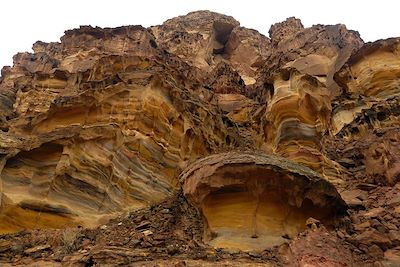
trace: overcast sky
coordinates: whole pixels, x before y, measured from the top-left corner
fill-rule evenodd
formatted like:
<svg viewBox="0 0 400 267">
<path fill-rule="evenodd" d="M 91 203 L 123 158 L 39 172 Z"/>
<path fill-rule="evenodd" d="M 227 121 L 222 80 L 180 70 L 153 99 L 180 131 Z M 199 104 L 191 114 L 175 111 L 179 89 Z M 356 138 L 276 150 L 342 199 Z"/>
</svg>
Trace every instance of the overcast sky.
<svg viewBox="0 0 400 267">
<path fill-rule="evenodd" d="M 257 1 L 251 0 L 127 0 L 66 0 L 62 1 L 50 0 L 5 0 L 0 2 L 0 25 L 1 29 L 0 48 L 0 66 L 12 64 L 12 56 L 18 52 L 31 51 L 32 44 L 38 40 L 47 42 L 59 40 L 65 30 L 85 25 L 108 27 L 139 24 L 145 27 L 160 24 L 167 19 L 193 11 L 205 9 L 233 16 L 243 26 L 255 29 L 267 36 L 271 24 L 282 21 L 288 17 L 293 16 L 300 18 L 305 26 L 310 26 L 314 24 L 334 24 L 341 23 L 346 24 L 349 29 L 358 30 L 365 41 L 373 41 L 384 38 L 400 36 L 400 1 L 396 0 L 363 1 L 359 0 L 276 0 L 272 1 L 262 0 Z"/>
</svg>

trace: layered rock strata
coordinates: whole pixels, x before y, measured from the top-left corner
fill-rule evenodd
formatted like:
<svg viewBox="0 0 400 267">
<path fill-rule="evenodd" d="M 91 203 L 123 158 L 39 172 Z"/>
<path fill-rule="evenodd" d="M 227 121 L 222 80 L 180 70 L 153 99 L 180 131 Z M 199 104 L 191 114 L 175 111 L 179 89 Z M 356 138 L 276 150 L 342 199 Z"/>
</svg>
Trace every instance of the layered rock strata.
<svg viewBox="0 0 400 267">
<path fill-rule="evenodd" d="M 335 72 L 340 69 L 353 52 L 362 46 L 363 42 L 357 32 L 347 30 L 344 25 L 318 25 L 308 28 L 304 28 L 299 19 L 290 18 L 283 22 L 273 25 L 269 31 L 273 52 L 266 59 L 258 79 L 258 86 L 269 92 L 267 104 L 265 135 L 272 151 L 277 154 L 291 159 L 307 166 L 318 172 L 328 179 L 336 184 L 342 184 L 342 168 L 327 157 L 321 143 L 321 139 L 329 129 L 331 117 L 331 102 L 334 97 L 340 94 L 340 89 L 333 79 Z"/>
<path fill-rule="evenodd" d="M 87 26 L 67 31 L 58 43 L 34 43 L 33 53 L 20 53 L 14 56 L 14 66 L 2 68 L 0 83 L 0 233 L 13 232 L 28 228 L 60 228 L 77 225 L 96 226 L 122 213 L 151 206 L 180 191 L 182 186 L 186 197 L 202 213 L 205 226 L 204 241 L 213 246 L 246 250 L 261 250 L 293 238 L 305 229 L 305 222 L 310 217 L 320 220 L 331 232 L 338 216 L 343 215 L 348 226 L 338 231 L 339 238 L 360 246 L 360 253 L 381 255 L 393 253 L 398 245 L 398 211 L 394 209 L 386 215 L 383 211 L 396 205 L 396 196 L 374 203 L 388 192 L 396 191 L 400 177 L 399 140 L 399 86 L 400 76 L 399 39 L 395 38 L 364 44 L 357 32 L 347 30 L 344 25 L 315 25 L 306 29 L 298 19 L 290 18 L 271 27 L 269 38 L 244 27 L 231 17 L 207 11 L 201 11 L 168 20 L 162 25 L 146 28 L 135 26 L 102 29 Z M 304 255 L 299 246 L 293 243 L 293 255 Z"/>
<path fill-rule="evenodd" d="M 181 80 L 190 76 L 191 68 L 184 63 L 160 52 L 156 47 L 154 39 L 145 28 L 131 26 L 114 29 L 102 29 L 86 27 L 67 32 L 60 43 L 48 44 L 38 43 L 34 44 L 35 54 L 18 54 L 15 58 L 14 67 L 5 71 L 2 84 L 2 92 L 14 92 L 13 113 L 1 135 L 2 157 L 1 183 L 3 196 L 0 228 L 5 232 L 34 227 L 59 227 L 76 224 L 95 225 L 102 219 L 117 212 L 138 208 L 160 201 L 177 189 L 177 177 L 187 161 L 209 153 L 226 145 L 227 138 L 234 141 L 223 122 L 216 105 L 209 102 L 211 95 L 200 88 L 197 92 L 189 89 L 196 81 Z"/>
<path fill-rule="evenodd" d="M 354 54 L 340 71 L 336 73 L 335 80 L 340 84 L 343 89 L 343 95 L 344 101 L 340 98 L 340 104 L 336 102 L 336 107 L 333 117 L 333 134 L 338 135 L 344 138 L 358 138 L 369 129 L 382 129 L 390 127 L 399 127 L 399 121 L 400 69 L 399 63 L 400 38 L 393 38 L 391 39 L 378 41 L 373 43 L 367 44 Z"/>
<path fill-rule="evenodd" d="M 393 185 L 400 180 L 398 151 L 400 123 L 400 85 L 399 58 L 400 41 L 399 37 L 386 40 L 382 40 L 367 44 L 354 54 L 350 58 L 340 71 L 335 74 L 335 79 L 343 90 L 342 94 L 333 101 L 332 123 L 330 129 L 331 135 L 342 142 L 353 144 L 358 144 L 358 148 L 350 145 L 347 153 L 361 148 L 362 165 L 364 165 L 366 173 L 372 182 Z M 354 157 L 347 160 L 350 165 L 358 165 L 353 163 L 356 158 Z"/>
</svg>

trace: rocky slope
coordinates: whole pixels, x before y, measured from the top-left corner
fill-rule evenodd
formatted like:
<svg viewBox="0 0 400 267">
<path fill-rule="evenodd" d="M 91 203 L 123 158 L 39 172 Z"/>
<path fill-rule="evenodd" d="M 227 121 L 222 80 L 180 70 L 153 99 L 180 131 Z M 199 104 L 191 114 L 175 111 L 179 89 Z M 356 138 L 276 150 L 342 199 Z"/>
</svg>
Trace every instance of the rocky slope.
<svg viewBox="0 0 400 267">
<path fill-rule="evenodd" d="M 2 68 L 0 83 L 0 262 L 21 265 L 62 265 L 129 264 L 145 265 L 151 259 L 152 264 L 190 266 L 221 264 L 233 265 L 352 266 L 396 266 L 400 264 L 400 97 L 400 38 L 394 38 L 365 44 L 358 34 L 342 25 L 316 25 L 305 29 L 299 19 L 291 18 L 271 26 L 268 37 L 242 27 L 234 18 L 207 11 L 197 11 L 146 29 L 140 26 L 127 26 L 103 29 L 86 26 L 66 31 L 60 43 L 35 42 L 33 52 L 14 55 L 14 66 Z"/>
</svg>

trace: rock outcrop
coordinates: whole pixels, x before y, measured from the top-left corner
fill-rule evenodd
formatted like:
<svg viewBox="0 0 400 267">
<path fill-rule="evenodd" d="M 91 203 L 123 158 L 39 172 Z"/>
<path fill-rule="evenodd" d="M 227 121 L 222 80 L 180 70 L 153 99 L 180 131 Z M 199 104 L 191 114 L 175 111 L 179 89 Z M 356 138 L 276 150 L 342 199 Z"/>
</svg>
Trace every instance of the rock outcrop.
<svg viewBox="0 0 400 267">
<path fill-rule="evenodd" d="M 363 42 L 357 32 L 347 30 L 344 25 L 332 25 L 326 26 L 318 25 L 308 28 L 304 28 L 299 19 L 290 18 L 283 22 L 273 25 L 269 31 L 271 39 L 273 53 L 267 58 L 258 79 L 258 86 L 269 91 L 269 100 L 267 104 L 265 135 L 273 152 L 305 165 L 322 174 L 328 179 L 337 184 L 342 183 L 341 174 L 343 170 L 336 164 L 327 158 L 321 145 L 321 139 L 329 129 L 331 117 L 332 99 L 340 93 L 340 89 L 333 79 L 335 72 L 340 69 L 353 52 L 362 46 Z"/>
<path fill-rule="evenodd" d="M 291 18 L 271 26 L 268 37 L 241 26 L 234 18 L 207 11 L 197 11 L 167 21 L 161 25 L 146 28 L 139 26 L 104 28 L 86 26 L 66 31 L 60 42 L 46 43 L 38 41 L 33 46 L 33 53 L 20 53 L 14 56 L 14 66 L 1 69 L 0 88 L 0 233 L 13 233 L 27 228 L 26 239 L 16 234 L 0 235 L 0 260 L 14 258 L 22 245 L 24 254 L 16 259 L 39 257 L 59 260 L 62 251 L 70 261 L 89 265 L 110 263 L 108 255 L 123 262 L 149 255 L 154 259 L 164 259 L 175 254 L 202 260 L 240 259 L 298 265 L 326 262 L 335 266 L 343 266 L 348 259 L 351 264 L 396 264 L 400 243 L 400 217 L 398 192 L 400 176 L 400 38 L 393 38 L 364 44 L 358 33 L 340 25 L 315 25 L 306 29 L 299 19 Z M 78 227 L 82 237 L 67 251 L 49 247 L 47 239 L 38 238 L 37 247 L 26 248 L 29 238 L 42 231 L 58 233 L 64 230 L 28 230 L 33 229 Z M 128 212 L 136 216 L 130 224 L 123 218 Z M 336 243 L 340 244 L 336 253 L 329 253 Z M 112 231 L 119 234 L 107 243 Z M 168 242 L 163 231 L 174 237 Z M 314 241 L 320 246 L 311 252 Z M 101 244 L 93 249 L 95 239 Z M 111 218 L 119 218 L 122 226 Z M 83 257 L 78 249 L 86 250 Z"/>
<path fill-rule="evenodd" d="M 177 190 L 177 177 L 187 161 L 212 152 L 226 145 L 226 139 L 236 140 L 230 136 L 215 104 L 209 102 L 213 96 L 205 89 L 194 90 L 196 77 L 189 66 L 157 49 L 153 36 L 144 28 L 131 26 L 114 29 L 103 29 L 86 27 L 66 32 L 60 44 L 34 44 L 35 54 L 17 54 L 13 68 L 3 76 L 2 91 L 14 92 L 13 114 L 1 134 L 3 154 L 1 176 L 3 197 L 0 228 L 4 231 L 13 231 L 29 227 L 59 227 L 67 225 L 97 225 L 100 219 L 119 211 L 142 207 L 160 201 Z M 193 74 L 193 80 L 185 80 Z"/>
<path fill-rule="evenodd" d="M 244 28 L 234 18 L 207 11 L 193 12 L 183 16 L 171 19 L 159 26 L 155 26 L 150 28 L 156 39 L 160 47 L 177 56 L 189 64 L 197 67 L 209 73 L 213 73 L 218 70 L 218 65 L 224 62 L 228 63 L 240 76 L 245 84 L 251 84 L 255 83 L 256 74 L 263 62 L 270 53 L 270 40 L 256 31 Z"/>
<path fill-rule="evenodd" d="M 350 144 L 357 144 L 359 147 L 348 147 L 347 153 L 361 148 L 361 156 L 367 173 L 373 182 L 394 185 L 400 178 L 400 174 L 398 152 L 399 148 L 400 106 L 400 95 L 399 84 L 400 80 L 399 61 L 400 38 L 393 39 L 383 40 L 367 44 L 349 58 L 348 62 L 335 75 L 335 79 L 343 91 L 341 95 L 333 100 L 332 124 L 330 128 L 331 134 L 340 140 Z"/>
</svg>

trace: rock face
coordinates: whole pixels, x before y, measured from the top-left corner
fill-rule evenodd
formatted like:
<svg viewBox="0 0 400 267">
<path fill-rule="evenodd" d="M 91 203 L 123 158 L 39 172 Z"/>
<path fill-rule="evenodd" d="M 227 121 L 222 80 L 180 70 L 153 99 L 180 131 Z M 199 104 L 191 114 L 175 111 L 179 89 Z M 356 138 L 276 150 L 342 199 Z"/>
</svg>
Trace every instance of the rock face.
<svg viewBox="0 0 400 267">
<path fill-rule="evenodd" d="M 341 85 L 343 92 L 341 96 L 335 99 L 333 103 L 335 107 L 332 114 L 332 121 L 331 132 L 337 137 L 350 143 L 358 143 L 363 149 L 362 154 L 367 174 L 376 182 L 393 185 L 400 180 L 399 153 L 400 93 L 399 86 L 400 79 L 399 60 L 400 38 L 393 39 L 383 40 L 367 44 L 354 54 L 335 76 L 337 83 Z"/>
<path fill-rule="evenodd" d="M 182 192 L 201 216 L 204 237 L 194 245 L 190 241 L 189 224 L 182 235 L 177 228 L 173 234 L 177 241 L 185 237 L 189 249 L 204 246 L 245 251 L 265 251 L 259 258 L 266 259 L 265 249 L 280 245 L 277 255 L 282 255 L 282 264 L 310 264 L 325 262 L 342 266 L 345 261 L 334 259 L 340 257 L 378 264 L 395 261 L 400 240 L 398 197 L 400 174 L 400 50 L 400 38 L 395 38 L 364 44 L 358 33 L 347 29 L 344 25 L 315 25 L 306 29 L 296 17 L 271 26 L 268 37 L 243 27 L 231 17 L 207 11 L 197 11 L 153 27 L 129 26 L 102 29 L 86 26 L 66 31 L 60 42 L 52 43 L 35 42 L 32 53 L 20 53 L 14 56 L 14 66 L 2 68 L 0 83 L 0 234 L 35 228 L 95 227 L 128 212 L 151 207 Z M 155 225 L 138 244 L 148 249 Z M 339 238 L 341 246 L 339 252 L 324 256 Z M 310 252 L 313 241 L 326 244 L 326 248 Z M 149 223 L 136 218 L 139 228 Z M 47 244 L 37 244 L 41 250 L 49 250 Z M 4 249 L 13 247 L 5 241 Z M 167 214 L 164 220 L 173 224 Z"/>
<path fill-rule="evenodd" d="M 60 44 L 34 44 L 35 54 L 17 54 L 13 68 L 5 71 L 1 91 L 14 92 L 13 114 L 1 135 L 2 143 L 2 169 L 1 173 L 3 198 L 1 227 L 2 231 L 12 231 L 30 227 L 58 227 L 75 224 L 96 225 L 101 218 L 119 211 L 142 207 L 157 202 L 172 194 L 177 188 L 177 178 L 182 168 L 188 160 L 207 154 L 225 145 L 229 135 L 216 106 L 209 102 L 212 95 L 203 89 L 194 90 L 196 76 L 191 80 L 183 80 L 184 77 L 190 77 L 191 67 L 171 56 L 164 55 L 158 50 L 151 34 L 144 28 L 131 26 L 114 29 L 102 29 L 86 27 L 66 32 Z"/>
<path fill-rule="evenodd" d="M 272 147 L 273 153 L 292 159 L 321 173 L 328 179 L 337 184 L 341 184 L 341 168 L 327 158 L 320 143 L 321 138 L 329 130 L 332 109 L 331 100 L 341 92 L 333 79 L 334 74 L 345 62 L 354 51 L 361 47 L 363 43 L 358 34 L 352 31 L 348 31 L 344 25 L 332 25 L 328 26 L 318 25 L 308 28 L 304 28 L 299 19 L 290 18 L 283 22 L 273 25 L 269 31 L 273 48 L 273 52 L 266 60 L 258 80 L 259 86 L 269 85 L 270 99 L 267 106 L 265 132 L 268 142 Z"/>
</svg>

